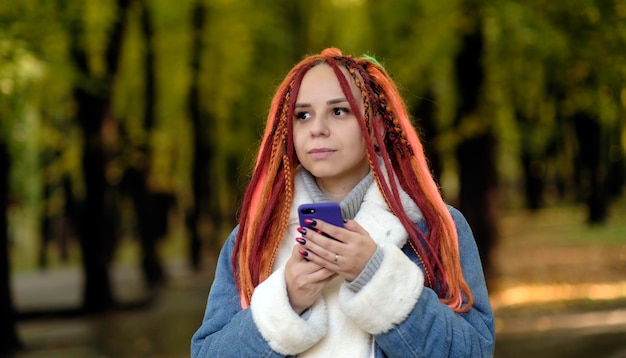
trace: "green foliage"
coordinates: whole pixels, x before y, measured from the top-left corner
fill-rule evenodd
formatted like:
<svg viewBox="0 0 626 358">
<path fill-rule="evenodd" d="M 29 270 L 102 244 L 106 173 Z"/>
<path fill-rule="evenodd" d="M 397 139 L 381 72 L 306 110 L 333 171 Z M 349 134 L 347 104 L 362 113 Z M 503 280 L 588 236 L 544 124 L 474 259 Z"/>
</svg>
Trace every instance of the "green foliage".
<svg viewBox="0 0 626 358">
<path fill-rule="evenodd" d="M 0 138 L 10 142 L 14 159 L 14 178 L 13 187 L 16 192 L 38 193 L 42 176 L 39 160 L 47 152 L 61 153 L 49 164 L 69 174 L 80 185 L 80 139 L 73 117 L 72 87 L 85 80 L 78 75 L 68 44 L 75 35 L 87 54 L 89 75 L 96 79 L 106 74 L 105 48 L 115 21 L 126 21 L 120 68 L 112 89 L 111 137 L 112 149 L 118 154 L 108 171 L 111 183 L 117 183 L 124 168 L 149 161 L 153 188 L 187 198 L 191 192 L 192 133 L 199 130 L 217 152 L 211 162 L 214 208 L 229 216 L 236 210 L 240 193 L 245 184 L 273 92 L 291 66 L 307 54 L 335 45 L 347 54 L 375 56 L 397 81 L 410 109 L 421 101 L 433 101 L 439 136 L 433 140 L 448 164 L 459 139 L 490 127 L 500 141 L 500 171 L 508 184 L 519 182 L 519 151 L 528 150 L 541 159 L 556 135 L 562 135 L 565 144 L 558 155 L 560 162 L 571 161 L 575 144 L 567 135 L 562 118 L 579 110 L 589 111 L 610 129 L 623 120 L 626 106 L 626 50 L 626 6 L 619 1 L 577 0 L 562 3 L 539 1 L 418 1 L 324 0 L 312 2 L 285 0 L 264 1 L 244 0 L 167 0 L 133 1 L 127 19 L 119 18 L 115 0 L 75 1 L 16 0 L 0 2 Z M 460 128 L 454 127 L 457 87 L 453 66 L 464 32 L 480 21 L 484 35 L 486 80 L 478 113 Z M 192 8 L 199 3 L 206 7 L 200 75 L 201 112 L 204 120 L 202 128 L 192 128 L 187 107 L 191 77 Z M 148 46 L 141 30 L 142 11 L 148 11 L 154 27 L 153 47 L 156 59 L 156 122 L 150 133 L 144 128 L 145 80 L 144 56 Z M 152 158 L 145 158 L 138 149 L 149 146 Z M 624 147 L 614 147 L 617 156 L 624 154 Z"/>
<path fill-rule="evenodd" d="M 10 153 L 13 161 L 10 182 L 16 193 L 12 198 L 32 204 L 36 202 L 39 181 L 31 174 L 37 171 L 36 142 L 35 138 L 38 132 L 38 117 L 36 111 L 37 103 L 30 98 L 37 90 L 37 83 L 45 73 L 45 66 L 27 46 L 24 41 L 7 37 L 0 33 L 0 119 L 0 141 L 4 142 Z"/>
</svg>

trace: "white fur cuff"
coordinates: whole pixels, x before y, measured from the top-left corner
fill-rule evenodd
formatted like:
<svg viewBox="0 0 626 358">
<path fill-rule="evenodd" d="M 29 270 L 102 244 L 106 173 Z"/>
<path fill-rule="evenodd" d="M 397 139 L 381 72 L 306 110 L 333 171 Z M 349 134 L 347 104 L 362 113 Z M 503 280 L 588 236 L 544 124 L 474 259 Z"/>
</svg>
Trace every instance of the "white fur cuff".
<svg viewBox="0 0 626 358">
<path fill-rule="evenodd" d="M 315 344 L 327 333 L 327 312 L 324 301 L 320 299 L 311 307 L 311 313 L 306 321 L 294 311 L 289 303 L 284 275 L 284 268 L 280 268 L 263 282 L 257 286 L 253 294 L 250 307 L 254 321 L 260 332 L 274 351 L 284 355 L 296 355 L 306 350 Z"/>
<path fill-rule="evenodd" d="M 412 310 L 420 296 L 423 289 L 424 276 L 420 268 L 407 257 L 399 248 L 392 245 L 385 245 L 381 247 L 384 252 L 384 258 L 381 265 L 368 284 L 364 286 L 362 290 L 356 293 L 352 291 L 343 283 L 339 293 L 339 302 L 341 310 L 366 332 L 374 335 L 384 333 L 405 320 Z"/>
</svg>

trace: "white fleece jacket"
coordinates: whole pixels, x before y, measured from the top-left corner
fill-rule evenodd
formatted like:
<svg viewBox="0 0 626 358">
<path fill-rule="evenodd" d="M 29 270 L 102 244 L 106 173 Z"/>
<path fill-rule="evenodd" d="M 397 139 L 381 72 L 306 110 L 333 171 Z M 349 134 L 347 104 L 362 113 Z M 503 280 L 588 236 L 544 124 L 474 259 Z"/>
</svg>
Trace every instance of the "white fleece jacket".
<svg viewBox="0 0 626 358">
<path fill-rule="evenodd" d="M 384 257 L 381 265 L 368 284 L 360 291 L 355 293 L 346 287 L 342 278 L 338 277 L 329 283 L 311 309 L 310 316 L 305 320 L 293 311 L 288 300 L 284 275 L 284 266 L 290 255 L 298 233 L 297 206 L 312 201 L 298 174 L 295 183 L 295 195 L 286 232 L 276 257 L 273 272 L 268 279 L 258 285 L 253 294 L 250 306 L 253 318 L 262 335 L 276 352 L 286 355 L 297 355 L 301 357 L 368 357 L 372 352 L 372 335 L 384 333 L 403 321 L 410 313 L 422 292 L 424 279 L 422 271 L 400 249 L 407 241 L 408 235 L 399 220 L 389 210 L 375 182 L 367 190 L 360 209 L 355 219 L 370 235 L 383 251 Z M 410 219 L 414 222 L 421 220 L 421 213 L 416 205 L 403 191 L 401 195 L 403 205 Z"/>
</svg>

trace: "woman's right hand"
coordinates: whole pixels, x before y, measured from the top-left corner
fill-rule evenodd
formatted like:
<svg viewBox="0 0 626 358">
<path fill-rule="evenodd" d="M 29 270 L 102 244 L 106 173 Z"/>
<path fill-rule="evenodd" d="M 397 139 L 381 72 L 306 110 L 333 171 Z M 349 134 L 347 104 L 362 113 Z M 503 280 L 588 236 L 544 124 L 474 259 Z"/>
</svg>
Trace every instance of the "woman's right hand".
<svg viewBox="0 0 626 358">
<path fill-rule="evenodd" d="M 314 303 L 320 295 L 323 288 L 330 281 L 338 274 L 306 259 L 302 252 L 302 245 L 294 245 L 292 253 L 285 266 L 285 279 L 289 301 L 293 309 L 296 313 L 300 314 Z"/>
</svg>

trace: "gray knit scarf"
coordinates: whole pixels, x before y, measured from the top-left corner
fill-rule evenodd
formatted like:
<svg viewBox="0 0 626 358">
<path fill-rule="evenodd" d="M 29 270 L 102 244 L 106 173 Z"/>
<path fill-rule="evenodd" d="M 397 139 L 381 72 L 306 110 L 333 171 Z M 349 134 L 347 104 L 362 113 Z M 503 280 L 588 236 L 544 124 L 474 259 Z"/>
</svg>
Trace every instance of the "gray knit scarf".
<svg viewBox="0 0 626 358">
<path fill-rule="evenodd" d="M 344 219 L 354 219 L 359 210 L 364 197 L 367 190 L 373 182 L 374 178 L 372 172 L 370 171 L 348 194 L 340 203 L 342 214 Z M 311 196 L 314 202 L 325 202 L 330 201 L 320 189 L 316 182 L 315 177 L 305 169 L 301 168 L 300 174 L 301 173 L 306 189 Z"/>
</svg>

